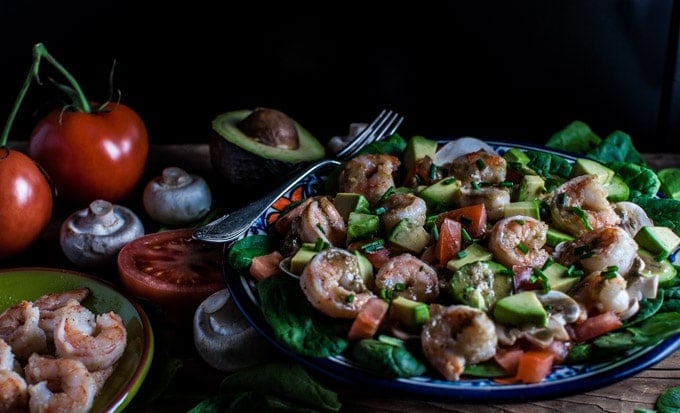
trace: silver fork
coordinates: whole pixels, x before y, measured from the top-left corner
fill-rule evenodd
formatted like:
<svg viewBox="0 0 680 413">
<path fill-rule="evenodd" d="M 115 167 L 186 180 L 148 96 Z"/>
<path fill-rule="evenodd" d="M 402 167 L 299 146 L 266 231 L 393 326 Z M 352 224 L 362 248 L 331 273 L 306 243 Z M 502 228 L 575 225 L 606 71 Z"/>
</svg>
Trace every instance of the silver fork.
<svg viewBox="0 0 680 413">
<path fill-rule="evenodd" d="M 196 239 L 209 242 L 231 242 L 236 240 L 240 237 L 251 227 L 261 214 L 269 208 L 273 203 L 292 189 L 308 176 L 330 165 L 339 166 L 341 161 L 330 159 L 324 159 L 314 163 L 302 172 L 297 174 L 267 195 L 244 207 L 223 216 L 195 230 L 193 236 Z M 344 146 L 335 156 L 340 160 L 348 160 L 354 156 L 367 145 L 389 136 L 395 132 L 403 120 L 403 116 L 391 111 L 383 110 L 376 118 L 353 139 Z"/>
</svg>

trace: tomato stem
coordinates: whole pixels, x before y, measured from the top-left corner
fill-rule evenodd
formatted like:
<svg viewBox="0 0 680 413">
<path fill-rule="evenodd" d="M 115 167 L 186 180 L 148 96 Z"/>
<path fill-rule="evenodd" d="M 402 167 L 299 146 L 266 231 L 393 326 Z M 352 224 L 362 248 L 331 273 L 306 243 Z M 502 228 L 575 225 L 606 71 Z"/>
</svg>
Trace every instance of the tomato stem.
<svg viewBox="0 0 680 413">
<path fill-rule="evenodd" d="M 22 102 L 26 95 L 31 84 L 34 78 L 39 84 L 39 71 L 41 60 L 44 58 L 63 75 L 73 88 L 77 97 L 78 101 L 74 103 L 78 110 L 84 112 L 89 113 L 93 112 L 91 106 L 78 83 L 72 75 L 50 54 L 42 43 L 36 43 L 33 48 L 33 60 L 27 76 L 13 105 L 2 133 L 0 136 L 0 147 L 6 146 L 10 131 Z"/>
</svg>

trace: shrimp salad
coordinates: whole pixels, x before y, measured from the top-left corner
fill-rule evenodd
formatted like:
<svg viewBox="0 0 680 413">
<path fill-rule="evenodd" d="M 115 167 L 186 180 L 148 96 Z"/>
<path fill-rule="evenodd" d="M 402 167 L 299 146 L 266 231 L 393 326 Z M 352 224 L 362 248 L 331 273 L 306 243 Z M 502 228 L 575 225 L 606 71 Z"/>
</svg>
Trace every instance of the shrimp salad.
<svg viewBox="0 0 680 413">
<path fill-rule="evenodd" d="M 499 385 L 542 382 L 559 364 L 592 362 L 654 344 L 680 330 L 679 313 L 662 305 L 664 289 L 674 288 L 676 267 L 649 243 L 640 246 L 638 232 L 655 224 L 642 208 L 630 201 L 609 195 L 611 174 L 572 165 L 575 161 L 555 156 L 553 171 L 537 170 L 526 150 L 516 149 L 498 152 L 482 142 L 474 150 L 451 150 L 451 145 L 415 136 L 397 153 L 364 153 L 341 165 L 325 182 L 326 192 L 293 203 L 268 225 L 268 234 L 246 236 L 231 247 L 230 258 L 240 254 L 244 245 L 264 236 L 266 242 L 241 268 L 256 288 L 266 321 L 272 326 L 279 341 L 302 355 L 321 357 L 342 355 L 374 372 L 393 377 L 431 376 L 450 381 L 482 376 Z M 626 328 L 635 324 L 642 331 L 655 320 L 665 323 L 664 333 L 640 338 Z"/>
<path fill-rule="evenodd" d="M 47 294 L 33 301 L 22 301 L 0 314 L 0 412 L 88 412 L 92 407 L 95 398 L 113 372 L 127 345 L 127 332 L 121 317 L 113 312 L 94 314 L 81 303 L 91 294 L 87 287 L 61 293 Z"/>
</svg>

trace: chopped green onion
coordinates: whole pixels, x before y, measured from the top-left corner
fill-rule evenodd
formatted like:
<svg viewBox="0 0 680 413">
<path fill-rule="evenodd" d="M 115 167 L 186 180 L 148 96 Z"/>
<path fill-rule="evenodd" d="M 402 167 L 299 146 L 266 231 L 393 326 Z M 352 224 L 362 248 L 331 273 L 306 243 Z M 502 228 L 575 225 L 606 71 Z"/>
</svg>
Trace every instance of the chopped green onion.
<svg viewBox="0 0 680 413">
<path fill-rule="evenodd" d="M 458 259 L 461 259 L 466 257 L 467 256 L 467 252 L 464 250 L 460 250 L 456 255 Z"/>
<path fill-rule="evenodd" d="M 406 288 L 405 284 L 403 283 L 396 283 L 394 286 L 394 291 L 404 291 Z"/>
<path fill-rule="evenodd" d="M 547 277 L 540 269 L 536 268 L 534 268 L 532 272 L 532 276 L 528 280 L 533 283 L 540 281 L 543 285 L 543 290 L 547 292 L 548 291 L 550 290 L 549 281 Z"/>
<path fill-rule="evenodd" d="M 435 242 L 439 240 L 439 231 L 436 225 L 435 224 L 432 228 L 431 233 L 432 238 Z"/>
<path fill-rule="evenodd" d="M 503 268 L 499 273 L 499 274 L 507 276 L 514 276 L 515 274 L 512 270 L 505 268 Z"/>
<path fill-rule="evenodd" d="M 430 166 L 429 171 L 429 177 L 431 180 L 436 178 L 437 172 L 437 168 L 436 164 L 432 163 Z"/>
<path fill-rule="evenodd" d="M 529 248 L 521 242 L 517 244 L 516 247 L 522 254 L 527 254 L 529 250 Z"/>
<path fill-rule="evenodd" d="M 469 234 L 465 228 L 461 228 L 461 236 L 463 240 L 467 242 L 472 241 L 472 237 Z"/>
<path fill-rule="evenodd" d="M 327 233 L 325 232 L 325 228 L 319 223 L 317 223 L 316 226 L 322 234 L 323 234 Z"/>
<path fill-rule="evenodd" d="M 448 185 L 452 184 L 456 182 L 456 179 L 454 178 L 447 178 L 442 181 L 443 186 L 444 185 Z"/>
<path fill-rule="evenodd" d="M 562 192 L 557 195 L 557 200 L 558 206 L 563 207 L 566 205 L 566 193 Z"/>
<path fill-rule="evenodd" d="M 553 263 L 553 259 L 550 257 L 548 257 L 546 261 L 542 267 L 541 270 L 543 270 L 543 271 L 550 267 Z"/>
<path fill-rule="evenodd" d="M 478 158 L 476 161 L 476 165 L 480 171 L 486 168 L 486 165 L 482 158 Z"/>
<path fill-rule="evenodd" d="M 472 222 L 473 221 L 469 218 L 463 215 L 459 218 L 460 223 L 465 226 L 470 226 Z"/>
<path fill-rule="evenodd" d="M 394 187 L 390 187 L 383 193 L 376 203 L 376 204 L 380 204 L 383 202 L 396 191 Z"/>
<path fill-rule="evenodd" d="M 386 212 L 386 208 L 382 206 L 380 206 L 374 209 L 374 214 L 377 215 L 381 215 L 385 213 Z"/>
<path fill-rule="evenodd" d="M 414 179 L 417 185 L 419 185 L 423 184 L 423 180 L 421 176 L 420 175 L 416 173 L 415 175 L 414 173 Z"/>
<path fill-rule="evenodd" d="M 473 181 L 472 183 L 471 181 L 471 187 L 473 190 L 477 190 L 480 189 L 480 184 L 477 182 Z"/>
<path fill-rule="evenodd" d="M 355 295 L 353 294 L 351 294 L 346 297 L 347 304 L 348 303 L 352 303 L 355 299 Z"/>
<path fill-rule="evenodd" d="M 523 219 L 516 219 L 513 221 L 519 225 L 523 225 L 525 224 L 525 220 Z"/>
<path fill-rule="evenodd" d="M 316 241 L 315 239 L 314 251 L 321 251 L 330 247 L 330 244 L 323 239 L 319 237 L 317 237 Z"/>
<path fill-rule="evenodd" d="M 589 222 L 588 217 L 584 210 L 579 207 L 571 207 L 569 210 L 580 218 L 586 230 L 590 231 L 593 229 Z"/>
<path fill-rule="evenodd" d="M 480 186 L 483 187 L 490 187 L 494 185 L 489 182 L 480 182 Z"/>
<path fill-rule="evenodd" d="M 363 252 L 369 253 L 374 252 L 383 248 L 384 246 L 384 240 L 382 239 L 377 239 L 375 240 L 370 242 L 362 245 L 360 248 Z"/>
<path fill-rule="evenodd" d="M 499 183 L 499 186 L 504 187 L 512 187 L 513 185 L 513 183 L 509 181 L 504 181 Z"/>
</svg>

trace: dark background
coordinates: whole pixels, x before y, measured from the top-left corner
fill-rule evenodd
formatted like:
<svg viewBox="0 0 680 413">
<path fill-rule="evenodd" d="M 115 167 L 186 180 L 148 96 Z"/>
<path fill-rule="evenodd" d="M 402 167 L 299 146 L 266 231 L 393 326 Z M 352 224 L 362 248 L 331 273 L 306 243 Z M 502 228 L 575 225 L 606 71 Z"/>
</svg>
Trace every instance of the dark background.
<svg viewBox="0 0 680 413">
<path fill-rule="evenodd" d="M 554 132 L 578 118 L 603 137 L 618 129 L 630 134 L 640 151 L 657 152 L 676 151 L 680 123 L 676 65 L 678 38 L 678 8 L 675 0 L 464 1 L 394 4 L 388 3 L 314 2 L 313 6 L 278 3 L 149 2 L 122 0 L 116 2 L 28 0 L 0 0 L 0 120 L 6 117 L 30 66 L 32 45 L 41 42 L 80 82 L 89 99 L 102 100 L 108 97 L 108 75 L 115 58 L 115 87 L 121 91 L 123 100 L 145 119 L 152 143 L 207 142 L 211 119 L 220 112 L 262 106 L 278 108 L 297 120 L 322 140 L 346 132 L 349 122 L 369 120 L 385 107 L 406 115 L 401 135 L 454 136 L 467 135 L 542 143 Z M 27 140 L 31 126 L 58 94 L 33 84 L 10 139 Z"/>
</svg>

